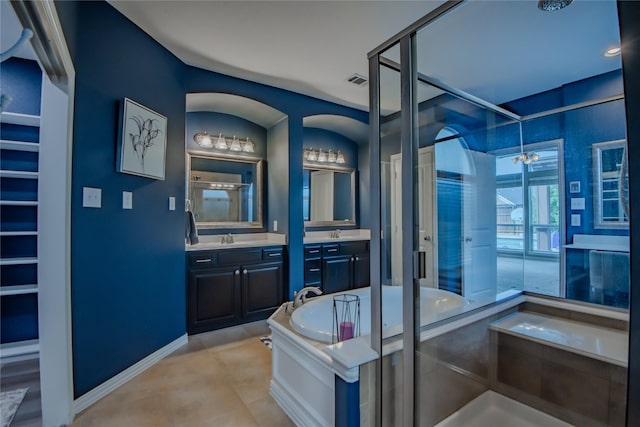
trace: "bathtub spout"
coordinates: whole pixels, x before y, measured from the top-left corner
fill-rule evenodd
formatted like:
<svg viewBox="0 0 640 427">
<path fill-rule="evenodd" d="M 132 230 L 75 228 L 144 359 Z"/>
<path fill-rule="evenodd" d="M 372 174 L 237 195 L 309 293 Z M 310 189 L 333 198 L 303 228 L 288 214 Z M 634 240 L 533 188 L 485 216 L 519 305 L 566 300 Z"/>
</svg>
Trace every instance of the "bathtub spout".
<svg viewBox="0 0 640 427">
<path fill-rule="evenodd" d="M 317 287 L 306 287 L 295 293 L 293 304 L 293 309 L 294 309 L 302 305 L 306 302 L 306 297 L 309 292 L 313 293 L 316 295 L 321 295 L 322 291 Z"/>
</svg>

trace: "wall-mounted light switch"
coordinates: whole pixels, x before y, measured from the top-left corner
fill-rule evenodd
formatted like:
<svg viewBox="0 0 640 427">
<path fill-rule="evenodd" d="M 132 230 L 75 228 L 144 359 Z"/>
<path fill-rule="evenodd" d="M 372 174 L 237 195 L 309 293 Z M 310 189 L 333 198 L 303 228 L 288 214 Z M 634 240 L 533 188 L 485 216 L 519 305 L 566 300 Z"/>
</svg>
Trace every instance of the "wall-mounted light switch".
<svg viewBox="0 0 640 427">
<path fill-rule="evenodd" d="M 101 188 L 83 187 L 83 207 L 101 208 Z"/>
<path fill-rule="evenodd" d="M 585 210 L 585 198 L 571 198 L 571 210 Z"/>
<path fill-rule="evenodd" d="M 122 208 L 125 209 L 132 209 L 132 192 L 123 191 L 122 194 Z"/>
<path fill-rule="evenodd" d="M 581 215 L 579 214 L 572 214 L 571 217 L 571 226 L 578 227 L 581 225 Z"/>
<path fill-rule="evenodd" d="M 175 211 L 175 197 L 171 196 L 173 197 L 169 197 L 169 210 L 171 211 Z"/>
<path fill-rule="evenodd" d="M 276 232 L 277 232 L 278 226 L 278 222 L 279 221 L 275 220 L 273 222 L 273 231 Z"/>
</svg>

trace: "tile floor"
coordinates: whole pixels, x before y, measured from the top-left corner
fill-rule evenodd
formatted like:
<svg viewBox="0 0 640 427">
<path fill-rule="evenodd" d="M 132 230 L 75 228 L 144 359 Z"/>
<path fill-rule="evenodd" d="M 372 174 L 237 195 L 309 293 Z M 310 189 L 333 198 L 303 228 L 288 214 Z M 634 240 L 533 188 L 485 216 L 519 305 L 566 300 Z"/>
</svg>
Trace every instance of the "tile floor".
<svg viewBox="0 0 640 427">
<path fill-rule="evenodd" d="M 76 417 L 72 427 L 147 427 L 197 427 L 212 426 L 219 427 L 290 426 L 294 425 L 269 394 L 269 384 L 271 376 L 271 352 L 258 338 L 270 334 L 266 322 L 262 321 L 192 336 L 186 345 L 88 408 Z"/>
</svg>

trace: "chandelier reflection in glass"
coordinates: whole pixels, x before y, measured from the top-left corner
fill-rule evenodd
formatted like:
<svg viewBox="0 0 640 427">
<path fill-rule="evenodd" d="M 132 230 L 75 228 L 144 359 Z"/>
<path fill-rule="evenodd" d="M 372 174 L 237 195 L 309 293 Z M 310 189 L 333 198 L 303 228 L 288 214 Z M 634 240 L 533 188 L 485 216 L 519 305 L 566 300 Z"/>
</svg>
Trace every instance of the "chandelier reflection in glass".
<svg viewBox="0 0 640 427">
<path fill-rule="evenodd" d="M 228 150 L 236 152 L 255 153 L 255 145 L 247 136 L 246 140 L 239 140 L 235 135 L 232 139 L 225 136 L 220 133 L 218 136 L 212 136 L 205 131 L 203 132 L 194 134 L 193 139 L 198 145 L 204 148 L 214 148 L 218 150 Z"/>
<path fill-rule="evenodd" d="M 345 160 L 343 153 L 340 151 L 326 150 L 320 149 L 316 150 L 312 148 L 303 150 L 303 160 L 311 162 L 327 163 L 344 164 Z"/>
<path fill-rule="evenodd" d="M 536 153 L 532 152 L 530 153 L 522 153 L 512 159 L 514 164 L 517 164 L 519 160 L 520 161 L 521 161 L 525 164 L 529 164 L 535 161 L 539 161 L 539 155 Z"/>
</svg>

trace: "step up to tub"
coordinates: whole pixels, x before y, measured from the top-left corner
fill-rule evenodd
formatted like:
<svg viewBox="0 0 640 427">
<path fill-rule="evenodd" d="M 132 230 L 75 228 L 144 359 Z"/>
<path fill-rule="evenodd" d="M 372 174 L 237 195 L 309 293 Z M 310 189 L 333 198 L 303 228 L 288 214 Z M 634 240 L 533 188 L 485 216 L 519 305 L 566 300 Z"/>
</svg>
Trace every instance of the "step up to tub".
<svg viewBox="0 0 640 427">
<path fill-rule="evenodd" d="M 527 339 L 546 345 L 623 367 L 628 367 L 628 336 L 626 332 L 564 319 L 525 312 L 519 312 L 492 323 L 491 329 L 500 332 Z"/>
</svg>

